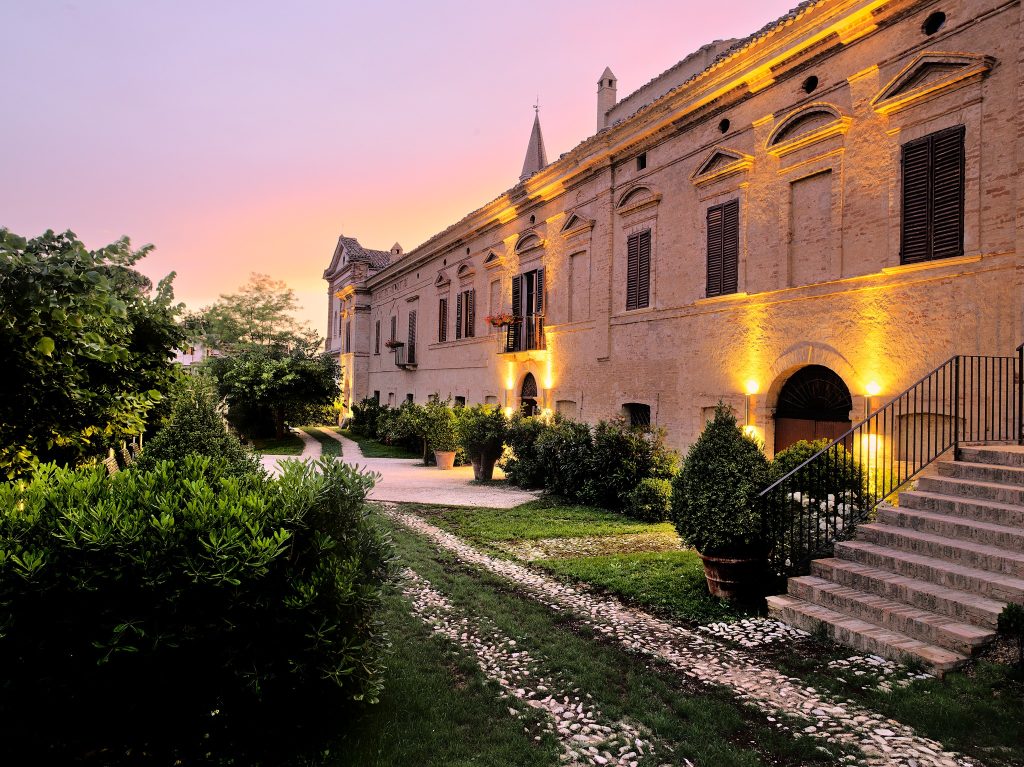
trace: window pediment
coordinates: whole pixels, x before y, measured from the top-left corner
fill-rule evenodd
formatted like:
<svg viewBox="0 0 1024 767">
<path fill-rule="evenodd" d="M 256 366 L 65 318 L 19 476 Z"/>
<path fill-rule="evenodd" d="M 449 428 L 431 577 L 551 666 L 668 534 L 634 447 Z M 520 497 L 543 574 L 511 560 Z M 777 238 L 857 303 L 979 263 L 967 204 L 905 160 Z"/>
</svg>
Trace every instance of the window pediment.
<svg viewBox="0 0 1024 767">
<path fill-rule="evenodd" d="M 627 215 L 660 203 L 662 195 L 653 191 L 650 187 L 642 186 L 635 186 L 627 190 L 620 195 L 616 208 L 620 215 Z"/>
<path fill-rule="evenodd" d="M 690 178 L 697 185 L 702 185 L 748 170 L 753 164 L 753 157 L 738 151 L 719 146 L 714 148 Z"/>
<path fill-rule="evenodd" d="M 574 212 L 569 215 L 566 220 L 560 231 L 564 235 L 575 234 L 585 230 L 589 230 L 593 228 L 595 224 L 594 220 L 585 218 Z"/>
<path fill-rule="evenodd" d="M 993 58 L 979 54 L 927 52 L 920 54 L 895 77 L 871 102 L 873 108 L 884 115 L 898 111 L 919 101 L 933 96 L 965 80 L 985 76 L 995 62 Z"/>
<path fill-rule="evenodd" d="M 456 273 L 458 278 L 461 280 L 467 280 L 471 278 L 475 275 L 475 270 L 471 264 L 465 263 L 459 266 Z"/>
<path fill-rule="evenodd" d="M 499 266 L 503 263 L 503 258 L 494 251 L 489 251 L 483 263 L 485 268 L 490 269 Z"/>
<path fill-rule="evenodd" d="M 440 287 L 445 286 L 450 284 L 450 277 L 443 271 L 438 273 L 434 283 L 435 286 Z"/>
<path fill-rule="evenodd" d="M 825 103 L 814 103 L 797 109 L 778 123 L 769 136 L 766 146 L 768 152 L 777 156 L 782 156 L 832 136 L 845 134 L 852 122 L 851 118 L 844 116 L 835 106 Z"/>
<path fill-rule="evenodd" d="M 544 242 L 538 233 L 532 231 L 528 231 L 521 234 L 515 245 L 515 253 L 522 254 L 536 249 L 543 248 Z"/>
</svg>

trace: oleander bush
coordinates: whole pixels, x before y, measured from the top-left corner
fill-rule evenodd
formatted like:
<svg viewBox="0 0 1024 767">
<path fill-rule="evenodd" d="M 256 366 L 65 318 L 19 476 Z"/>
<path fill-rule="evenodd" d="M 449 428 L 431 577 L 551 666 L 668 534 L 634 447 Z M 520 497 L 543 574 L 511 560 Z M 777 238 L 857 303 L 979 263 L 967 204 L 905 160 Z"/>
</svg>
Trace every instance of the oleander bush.
<svg viewBox="0 0 1024 767">
<path fill-rule="evenodd" d="M 646 477 L 639 482 L 633 490 L 626 494 L 624 510 L 627 516 L 643 521 L 652 522 L 663 522 L 670 518 L 672 486 L 670 480 L 662 478 Z"/>
<path fill-rule="evenodd" d="M 44 464 L 27 482 L 0 484 L 0 654 L 5 672 L 0 679 L 0 732 L 7 754 L 29 752 L 37 763 L 141 764 L 212 763 L 220 747 L 232 755 L 232 764 L 274 764 L 275 734 L 300 732 L 326 717 L 335 732 L 349 720 L 348 707 L 375 700 L 380 692 L 384 643 L 379 616 L 383 592 L 393 569 L 390 543 L 368 518 L 363 502 L 376 477 L 335 461 L 285 462 L 278 480 L 255 473 L 232 474 L 226 461 L 192 454 L 177 462 L 159 461 L 149 470 L 131 468 L 108 478 L 101 468 L 66 469 Z"/>
</svg>

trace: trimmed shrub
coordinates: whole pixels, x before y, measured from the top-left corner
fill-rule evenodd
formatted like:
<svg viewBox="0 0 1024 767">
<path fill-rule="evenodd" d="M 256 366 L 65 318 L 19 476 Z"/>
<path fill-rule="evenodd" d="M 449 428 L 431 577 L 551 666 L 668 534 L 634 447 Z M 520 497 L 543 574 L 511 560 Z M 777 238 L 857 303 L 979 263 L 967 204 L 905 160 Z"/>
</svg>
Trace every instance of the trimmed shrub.
<svg viewBox="0 0 1024 767">
<path fill-rule="evenodd" d="M 549 467 L 541 459 L 537 449 L 537 440 L 548 426 L 540 417 L 525 417 L 518 413 L 510 420 L 505 438 L 506 451 L 501 466 L 509 482 L 520 487 L 532 489 L 545 487 Z"/>
<path fill-rule="evenodd" d="M 55 763 L 68 763 L 92 752 L 95 764 L 149 763 L 142 754 L 170 753 L 183 763 L 207 763 L 220 744 L 239 763 L 281 764 L 268 754 L 276 741 L 272 731 L 305 727 L 319 713 L 342 722 L 341 706 L 377 698 L 381 685 L 383 638 L 378 613 L 393 564 L 389 542 L 369 520 L 362 501 L 376 479 L 339 461 L 285 462 L 279 480 L 253 474 L 231 475 L 225 462 L 192 454 L 179 463 L 159 462 L 148 472 L 133 467 L 108 478 L 101 468 L 71 470 L 45 465 L 28 482 L 0 484 L 0 656 L 5 659 L 0 698 L 0 730 L 7 752 L 38 749 Z M 249 736 L 232 741 L 237 727 L 248 728 Z"/>
<path fill-rule="evenodd" d="M 626 494 L 625 511 L 626 515 L 642 521 L 653 522 L 661 522 L 668 519 L 671 511 L 671 503 L 672 485 L 668 479 L 649 477 L 641 480 L 633 490 Z"/>
<path fill-rule="evenodd" d="M 557 420 L 541 432 L 536 441 L 537 461 L 547 467 L 546 490 L 550 493 L 572 500 L 580 499 L 591 470 L 590 458 L 593 452 L 593 442 L 590 428 L 587 424 L 569 420 Z"/>
<path fill-rule="evenodd" d="M 442 402 L 436 399 L 428 402 L 425 406 L 424 418 L 426 431 L 426 439 L 430 450 L 439 451 L 457 451 L 458 447 L 457 422 L 457 416 L 447 402 Z"/>
<path fill-rule="evenodd" d="M 850 493 L 860 495 L 865 489 L 865 473 L 860 465 L 840 443 L 829 452 L 827 473 L 821 473 L 820 487 L 808 486 L 801 489 L 823 499 L 830 494 L 840 497 Z M 832 440 L 823 439 L 814 441 L 801 440 L 776 454 L 771 466 L 777 478 L 781 478 L 826 448 Z M 810 478 L 806 482 L 810 486 Z"/>
<path fill-rule="evenodd" d="M 731 410 L 719 402 L 714 417 L 688 451 L 681 470 L 672 482 L 672 517 L 681 538 L 700 553 L 709 555 L 756 554 L 763 552 L 765 545 L 758 494 L 769 484 L 771 474 L 770 465 L 757 442 L 742 433 Z"/>
<path fill-rule="evenodd" d="M 458 413 L 457 430 L 459 441 L 471 460 L 478 456 L 486 460 L 496 460 L 500 457 L 507 429 L 507 421 L 500 408 L 494 405 L 478 404 L 461 408 Z"/>
<path fill-rule="evenodd" d="M 389 405 L 381 405 L 375 398 L 365 398 L 360 403 L 352 405 L 353 420 L 350 429 L 357 434 L 372 439 L 378 439 L 380 421 L 385 417 L 385 413 L 390 410 Z"/>
<path fill-rule="evenodd" d="M 664 445 L 664 431 L 628 426 L 622 418 L 611 421 L 602 421 L 593 429 L 593 447 L 589 460 L 590 471 L 579 498 L 583 502 L 602 506 L 615 510 L 623 510 L 628 504 L 627 497 L 644 478 L 670 479 L 676 472 L 678 464 L 678 456 Z"/>
<path fill-rule="evenodd" d="M 204 455 L 222 460 L 225 474 L 240 476 L 253 473 L 262 474 L 263 470 L 257 457 L 243 446 L 227 428 L 215 405 L 216 395 L 213 382 L 199 375 L 182 377 L 172 396 L 173 402 L 168 419 L 146 444 L 138 462 L 138 469 L 152 470 L 159 461 L 169 460 L 181 463 L 190 454 Z"/>
</svg>

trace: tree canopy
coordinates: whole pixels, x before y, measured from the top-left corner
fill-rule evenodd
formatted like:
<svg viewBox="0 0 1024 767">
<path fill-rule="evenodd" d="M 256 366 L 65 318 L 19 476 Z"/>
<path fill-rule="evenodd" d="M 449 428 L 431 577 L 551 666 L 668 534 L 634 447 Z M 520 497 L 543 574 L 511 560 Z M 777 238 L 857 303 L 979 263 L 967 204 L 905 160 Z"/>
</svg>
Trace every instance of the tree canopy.
<svg viewBox="0 0 1024 767">
<path fill-rule="evenodd" d="M 59 234 L 50 231 L 30 241 L 0 228 L 0 367 L 3 371 L 5 396 L 0 399 L 0 476 L 15 477 L 41 460 L 70 464 L 101 453 L 119 441 L 142 432 L 146 416 L 173 378 L 172 350 L 184 340 L 176 319 L 181 307 L 173 302 L 172 272 L 154 288 L 150 280 L 132 268 L 153 246 L 133 250 L 127 238 L 90 252 L 71 231 Z"/>
</svg>

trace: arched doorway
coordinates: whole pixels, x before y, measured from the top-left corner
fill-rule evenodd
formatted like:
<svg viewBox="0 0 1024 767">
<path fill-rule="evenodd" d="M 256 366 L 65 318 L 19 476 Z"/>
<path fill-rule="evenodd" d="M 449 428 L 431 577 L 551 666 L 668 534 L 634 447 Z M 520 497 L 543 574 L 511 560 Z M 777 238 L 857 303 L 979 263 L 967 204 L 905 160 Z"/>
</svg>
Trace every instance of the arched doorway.
<svg viewBox="0 0 1024 767">
<path fill-rule="evenodd" d="M 538 411 L 537 399 L 538 395 L 538 389 L 536 380 L 532 373 L 527 373 L 522 384 L 520 396 L 520 410 L 523 415 L 528 417 L 535 415 Z"/>
<path fill-rule="evenodd" d="M 851 428 L 850 413 L 852 406 L 852 398 L 848 387 L 834 371 L 821 365 L 808 365 L 795 372 L 785 383 L 780 392 L 775 412 L 775 453 L 801 440 L 835 439 Z"/>
</svg>

